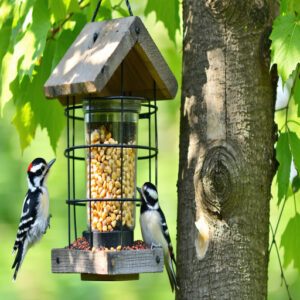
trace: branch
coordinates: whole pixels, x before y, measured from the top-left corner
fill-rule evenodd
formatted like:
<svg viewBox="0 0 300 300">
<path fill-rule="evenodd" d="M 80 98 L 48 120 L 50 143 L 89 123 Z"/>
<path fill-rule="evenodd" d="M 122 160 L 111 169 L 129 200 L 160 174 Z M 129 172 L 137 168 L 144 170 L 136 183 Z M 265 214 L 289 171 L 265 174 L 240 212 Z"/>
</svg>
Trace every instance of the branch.
<svg viewBox="0 0 300 300">
<path fill-rule="evenodd" d="M 67 15 L 65 19 L 63 20 L 61 24 L 56 27 L 53 27 L 50 32 L 51 32 L 50 36 L 48 38 L 47 36 L 47 41 L 55 38 L 56 35 L 61 31 L 63 27 L 66 23 L 67 22 L 71 19 L 74 14 L 74 12 L 71 12 L 71 13 Z M 84 5 L 85 6 L 80 6 L 81 10 L 85 9 L 87 7 L 92 3 L 90 2 Z M 82 0 L 80 0 L 79 3 L 79 5 L 84 1 Z"/>
<path fill-rule="evenodd" d="M 281 260 L 279 251 L 278 246 L 275 240 L 274 240 L 275 242 L 274 243 L 276 252 L 278 259 L 281 275 L 282 281 L 283 281 L 287 292 L 288 298 L 290 300 L 292 300 L 291 294 L 290 293 L 288 284 L 285 277 L 283 269 Z M 274 233 L 273 228 L 270 222 L 270 226 L 273 237 L 274 239 Z"/>
</svg>

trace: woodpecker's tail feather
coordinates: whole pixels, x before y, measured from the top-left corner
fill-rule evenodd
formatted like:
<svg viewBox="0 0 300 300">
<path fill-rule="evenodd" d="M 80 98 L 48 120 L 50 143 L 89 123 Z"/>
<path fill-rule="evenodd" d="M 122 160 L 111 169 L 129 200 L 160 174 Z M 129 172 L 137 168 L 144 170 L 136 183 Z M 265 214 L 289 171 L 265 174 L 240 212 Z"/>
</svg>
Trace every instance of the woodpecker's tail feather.
<svg viewBox="0 0 300 300">
<path fill-rule="evenodd" d="M 16 239 L 15 243 L 14 244 L 12 254 L 14 254 L 18 249 L 21 242 L 22 241 L 20 241 Z"/>
<path fill-rule="evenodd" d="M 173 248 L 170 242 L 168 246 L 169 250 L 169 253 L 172 261 L 174 262 L 175 266 L 177 266 L 175 256 L 173 250 Z"/>
<path fill-rule="evenodd" d="M 177 283 L 176 276 L 173 266 L 171 257 L 166 257 L 165 260 L 165 265 L 169 279 L 172 291 L 173 292 L 175 287 L 178 291 L 179 289 L 179 287 Z"/>
<path fill-rule="evenodd" d="M 13 281 L 15 281 L 18 273 L 18 271 L 23 261 L 26 251 L 26 250 L 23 243 L 20 243 L 18 249 L 18 251 L 13 264 L 12 267 L 12 269 L 16 268 L 15 269 L 13 277 Z M 15 248 L 14 251 L 16 250 Z"/>
</svg>

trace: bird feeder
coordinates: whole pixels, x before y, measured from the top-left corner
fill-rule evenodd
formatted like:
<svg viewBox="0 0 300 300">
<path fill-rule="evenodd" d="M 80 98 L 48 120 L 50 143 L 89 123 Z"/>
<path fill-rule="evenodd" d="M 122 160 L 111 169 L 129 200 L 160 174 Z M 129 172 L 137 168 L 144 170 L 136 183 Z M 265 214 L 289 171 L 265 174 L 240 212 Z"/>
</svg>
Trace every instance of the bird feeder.
<svg viewBox="0 0 300 300">
<path fill-rule="evenodd" d="M 163 255 L 161 249 L 141 249 L 134 243 L 135 211 L 136 205 L 139 201 L 136 194 L 137 164 L 143 161 L 148 161 L 148 177 L 143 180 L 157 183 L 157 100 L 170 99 L 174 98 L 177 91 L 177 84 L 176 80 L 144 25 L 138 17 L 129 17 L 101 22 L 88 23 L 76 39 L 52 73 L 44 87 L 46 98 L 57 98 L 64 105 L 67 119 L 67 146 L 65 153 L 68 163 L 68 248 L 52 249 L 52 273 L 81 273 L 82 280 L 110 280 L 137 279 L 140 272 L 163 272 Z M 72 234 L 78 240 L 77 211 L 81 206 L 86 210 L 86 228 L 83 233 L 92 251 L 83 251 L 72 248 Z M 147 132 L 142 134 L 147 137 L 147 144 L 138 143 L 138 122 L 146 124 Z M 84 181 L 78 182 L 77 163 L 85 163 L 86 174 Z M 77 122 L 84 122 L 84 143 L 78 144 L 78 131 L 76 126 Z M 78 184 L 86 187 L 86 198 L 80 198 L 77 194 Z"/>
</svg>

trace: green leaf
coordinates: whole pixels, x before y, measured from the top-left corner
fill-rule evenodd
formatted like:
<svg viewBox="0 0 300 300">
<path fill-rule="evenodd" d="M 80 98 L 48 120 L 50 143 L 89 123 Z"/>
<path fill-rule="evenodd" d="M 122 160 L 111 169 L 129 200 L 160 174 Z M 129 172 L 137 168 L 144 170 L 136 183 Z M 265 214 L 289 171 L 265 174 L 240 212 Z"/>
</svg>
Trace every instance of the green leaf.
<svg viewBox="0 0 300 300">
<path fill-rule="evenodd" d="M 22 57 L 26 53 L 27 47 L 26 42 L 21 52 L 16 49 L 16 44 L 24 37 L 24 33 L 27 29 L 29 24 L 31 23 L 32 9 L 35 0 L 29 0 L 25 1 L 17 0 L 14 4 L 12 14 L 13 15 L 7 16 L 13 20 L 3 20 L 4 24 L 9 24 L 6 22 L 12 22 L 11 27 L 9 43 L 6 36 L 1 37 L 1 45 L 6 45 L 4 47 L 6 52 L 2 59 L 1 70 L 0 90 L 0 94 L 1 110 L 5 105 L 12 97 L 13 95 L 10 90 L 10 85 L 15 79 L 18 73 L 18 69 L 19 59 L 21 63 Z M 5 5 L 9 5 L 7 0 L 5 3 L 1 5 L 1 11 Z M 5 44 L 7 41 L 7 45 Z"/>
<path fill-rule="evenodd" d="M 298 105 L 298 111 L 297 113 L 299 118 L 300 116 L 300 75 L 298 74 L 295 80 L 294 88 L 293 93 L 293 97 L 296 105 Z"/>
<path fill-rule="evenodd" d="M 20 142 L 22 150 L 29 145 L 29 144 L 34 137 L 37 126 L 39 125 L 47 130 L 50 140 L 51 145 L 54 151 L 57 147 L 57 143 L 65 123 L 63 109 L 57 100 L 49 100 L 45 99 L 43 91 L 43 86 L 46 80 L 50 76 L 55 46 L 55 41 L 48 41 L 46 49 L 41 64 L 34 69 L 34 74 L 31 81 L 28 75 L 25 75 L 20 83 L 17 77 L 11 85 L 11 89 L 14 95 L 14 99 L 17 110 L 13 123 L 18 131 L 20 138 Z"/>
<path fill-rule="evenodd" d="M 108 6 L 104 6 L 102 7 L 101 5 L 101 12 L 100 10 L 99 15 L 97 19 L 98 20 L 108 20 L 112 19 L 112 8 L 107 5 Z M 129 16 L 126 13 L 124 14 L 121 15 L 123 16 Z"/>
<path fill-rule="evenodd" d="M 300 1 L 298 0 L 281 0 L 280 9 L 280 13 L 282 14 L 295 13 L 293 12 L 300 13 Z"/>
<path fill-rule="evenodd" d="M 49 100 L 45 99 L 43 91 L 43 86 L 50 75 L 52 70 L 65 53 L 82 28 L 86 23 L 86 19 L 84 15 L 80 14 L 74 14 L 70 20 L 76 24 L 73 30 L 63 30 L 56 40 L 51 39 L 47 41 L 43 56 L 40 60 L 38 65 L 34 66 L 31 77 L 27 74 L 13 74 L 6 82 L 6 94 L 11 98 L 13 96 L 16 107 L 16 113 L 13 122 L 20 136 L 20 142 L 22 150 L 27 147 L 35 135 L 36 129 L 39 125 L 47 130 L 52 148 L 55 151 L 60 136 L 65 124 L 63 109 L 60 103 L 56 100 Z M 18 67 L 11 54 L 7 59 L 11 60 L 6 64 L 7 68 L 7 73 L 11 75 L 11 65 L 15 71 Z M 29 114 L 31 117 L 31 122 L 24 123 Z M 20 58 L 20 64 L 22 63 Z"/>
<path fill-rule="evenodd" d="M 1 68 L 1 82 L 0 91 L 1 106 L 2 110 L 3 108 L 7 102 L 11 99 L 13 95 L 11 91 L 10 90 L 10 83 L 15 79 L 17 71 L 17 62 L 13 57 L 13 55 L 9 52 L 7 52 L 3 58 Z"/>
<path fill-rule="evenodd" d="M 15 46 L 13 48 L 13 52 L 7 51 L 3 58 L 1 68 L 1 82 L 0 91 L 1 107 L 3 108 L 6 103 L 11 99 L 13 95 L 10 90 L 10 85 L 16 78 L 18 75 L 20 82 L 25 74 L 31 75 L 34 68 L 35 63 L 37 63 L 44 49 L 48 30 L 50 26 L 46 3 L 46 0 L 39 0 L 33 1 L 31 0 L 24 3 L 18 3 L 19 10 L 16 17 L 15 15 L 12 23 L 11 38 L 11 44 Z M 34 7 L 31 14 L 29 4 L 33 4 L 34 1 Z M 25 34 L 19 32 L 24 25 Z M 14 44 L 21 35 L 20 40 L 14 45 Z"/>
<path fill-rule="evenodd" d="M 9 18 L 4 24 L 2 28 L 1 26 L 0 33 L 0 46 L 1 44 L 0 51 L 0 65 L 1 67 L 2 59 L 7 51 L 9 46 L 9 42 L 12 28 L 11 29 L 12 23 L 12 18 Z M 1 80 L 1 76 L 0 78 Z"/>
<path fill-rule="evenodd" d="M 128 10 L 127 10 L 120 6 L 117 6 L 112 9 L 116 10 L 121 16 L 125 17 L 128 16 Z"/>
<path fill-rule="evenodd" d="M 272 41 L 271 47 L 272 65 L 277 63 L 277 69 L 279 74 L 285 82 L 295 69 L 297 65 L 300 61 L 300 16 L 290 15 L 286 15 L 284 16 L 280 16 L 275 19 L 273 26 L 273 30 L 270 38 Z"/>
<path fill-rule="evenodd" d="M 20 80 L 22 80 L 25 75 L 29 75 L 31 78 L 34 67 L 38 64 L 44 49 L 48 32 L 50 28 L 49 13 L 48 15 L 47 0 L 36 0 L 32 11 L 29 9 L 28 13 L 24 21 L 25 25 L 25 34 L 21 34 L 21 37 L 18 41 L 13 48 L 13 57 L 11 58 L 9 66 L 10 72 L 9 77 L 5 80 L 8 84 L 15 79 L 18 74 Z M 20 34 L 12 33 L 12 39 L 18 39 Z"/>
<path fill-rule="evenodd" d="M 298 172 L 300 172 L 300 140 L 295 132 L 291 132 L 290 130 L 289 134 L 289 138 L 290 146 L 292 154 L 294 160 L 295 166 Z"/>
<path fill-rule="evenodd" d="M 68 14 L 72 13 L 77 12 L 80 10 L 79 5 L 77 0 L 49 0 L 49 8 L 52 14 L 53 14 L 54 20 L 56 22 L 63 21 L 66 17 Z"/>
<path fill-rule="evenodd" d="M 48 32 L 50 28 L 50 18 L 47 4 L 47 0 L 36 0 L 33 10 L 32 17 L 32 24 L 30 28 L 26 32 L 23 38 L 16 47 L 20 51 L 24 53 L 24 58 L 20 66 L 20 70 L 23 75 L 27 74 L 31 77 L 34 66 L 41 57 L 45 47 Z"/>
<path fill-rule="evenodd" d="M 276 147 L 276 158 L 279 164 L 277 175 L 278 189 L 278 205 L 287 193 L 289 184 L 289 177 L 291 164 L 292 156 L 289 146 L 289 138 L 288 133 L 282 133 L 279 137 Z"/>
<path fill-rule="evenodd" d="M 67 11 L 69 13 L 73 12 L 74 13 L 80 12 L 79 2 L 76 0 L 65 0 L 68 2 Z"/>
<path fill-rule="evenodd" d="M 27 30 L 29 25 L 32 23 L 32 15 L 33 7 L 36 1 L 37 0 L 26 0 L 28 1 L 17 0 L 14 6 L 14 9 L 12 13 L 13 17 L 12 32 L 10 44 L 10 48 L 12 52 L 13 52 L 15 44 L 23 37 Z"/>
<path fill-rule="evenodd" d="M 293 3 L 292 7 L 293 11 L 299 14 L 300 12 L 300 4 L 299 0 L 293 0 L 292 3 Z"/>
<path fill-rule="evenodd" d="M 45 51 L 41 65 L 36 70 L 37 74 L 33 80 L 32 85 L 36 92 L 31 102 L 34 110 L 38 117 L 39 124 L 40 124 L 42 129 L 46 128 L 50 139 L 50 143 L 54 151 L 56 150 L 57 144 L 58 141 L 65 124 L 64 114 L 62 105 L 56 100 L 52 100 L 46 99 L 44 95 L 43 88 L 44 84 L 50 75 L 51 74 L 54 51 L 55 46 L 53 42 L 49 42 Z"/>
<path fill-rule="evenodd" d="M 12 3 L 9 2 L 11 1 L 3 0 L 2 0 L 0 6 L 0 29 L 6 21 L 7 19 L 10 15 L 12 11 L 13 7 Z"/>
<path fill-rule="evenodd" d="M 72 21 L 76 21 L 76 25 L 73 30 L 67 29 L 69 30 L 63 30 L 61 34 L 59 35 L 55 44 L 55 51 L 52 64 L 52 69 L 54 69 L 66 52 L 78 35 L 86 23 L 87 21 L 85 16 L 81 14 L 74 14 L 72 17 Z"/>
<path fill-rule="evenodd" d="M 12 122 L 15 126 L 19 134 L 19 138 L 22 151 L 28 146 L 29 146 L 31 142 L 34 138 L 36 130 L 36 124 L 34 116 L 34 114 L 31 107 L 30 102 L 28 102 L 21 106 L 17 106 L 16 110 L 16 114 Z"/>
<path fill-rule="evenodd" d="M 281 16 L 282 14 L 286 14 L 288 11 L 288 2 L 291 0 L 281 0 L 280 3 L 280 12 Z"/>
<path fill-rule="evenodd" d="M 34 138 L 37 126 L 37 122 L 36 117 L 31 104 L 27 97 L 26 92 L 29 87 L 30 89 L 30 81 L 28 75 L 23 78 L 23 79 L 20 83 L 18 76 L 12 82 L 10 85 L 10 89 L 14 96 L 13 100 L 16 108 L 16 113 L 12 121 L 18 132 L 21 149 L 23 151 L 26 147 L 30 145 L 31 142 Z"/>
<path fill-rule="evenodd" d="M 148 16 L 151 12 L 155 12 L 157 21 L 162 21 L 168 32 L 168 34 L 171 40 L 175 43 L 176 31 L 181 29 L 180 28 L 179 5 L 179 1 L 177 0 L 161 1 L 163 0 L 149 0 L 146 7 L 145 11 L 145 15 Z"/>
<path fill-rule="evenodd" d="M 299 270 L 300 272 L 300 240 L 299 236 L 300 222 L 300 216 L 297 212 L 296 215 L 289 221 L 287 226 L 282 236 L 281 241 L 281 245 L 284 249 L 284 261 L 283 266 L 286 267 L 292 262 L 293 262 L 293 266 Z"/>
<path fill-rule="evenodd" d="M 49 8 L 54 17 L 54 21 L 57 22 L 61 20 L 64 20 L 67 14 L 67 9 L 66 4 L 64 0 L 49 0 Z"/>
<path fill-rule="evenodd" d="M 292 190 L 294 194 L 297 193 L 300 187 L 300 179 L 299 175 L 298 175 L 294 177 L 292 183 Z"/>
<path fill-rule="evenodd" d="M 17 75 L 10 85 L 10 89 L 14 96 L 14 102 L 16 109 L 16 113 L 12 121 L 16 128 L 19 134 L 20 145 L 22 151 L 28 146 L 29 146 L 31 142 L 34 138 L 37 126 L 37 122 L 36 117 L 33 110 L 30 102 L 27 98 L 26 92 L 30 84 L 29 76 L 25 76 L 20 83 Z"/>
<path fill-rule="evenodd" d="M 2 45 L 0 48 L 0 70 L 2 70 L 3 59 L 8 49 L 10 36 L 11 32 L 11 25 L 12 19 L 9 19 L 5 24 L 0 30 L 0 45 Z M 2 80 L 4 73 L 1 72 L 0 81 L 0 113 L 1 115 L 3 105 L 7 102 L 3 99 L 2 98 Z"/>
</svg>

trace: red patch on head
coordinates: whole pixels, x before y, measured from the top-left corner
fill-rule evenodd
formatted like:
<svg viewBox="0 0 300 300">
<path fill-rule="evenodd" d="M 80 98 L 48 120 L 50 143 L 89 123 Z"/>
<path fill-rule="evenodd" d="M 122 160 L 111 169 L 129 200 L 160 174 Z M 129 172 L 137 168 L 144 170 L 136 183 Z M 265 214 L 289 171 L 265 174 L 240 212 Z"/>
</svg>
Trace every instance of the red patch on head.
<svg viewBox="0 0 300 300">
<path fill-rule="evenodd" d="M 28 167 L 27 172 L 31 172 L 30 171 L 32 167 L 32 163 L 30 163 Z"/>
</svg>

